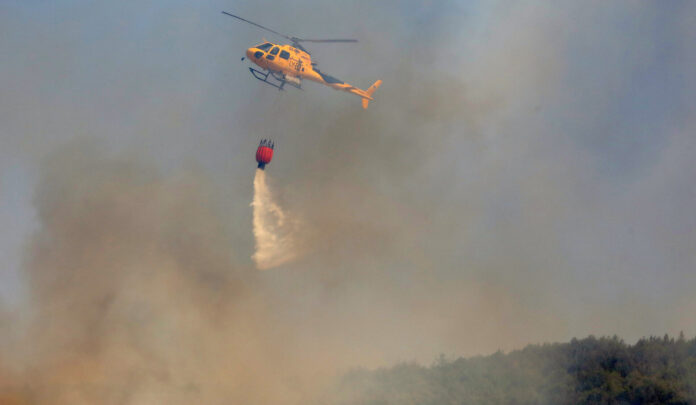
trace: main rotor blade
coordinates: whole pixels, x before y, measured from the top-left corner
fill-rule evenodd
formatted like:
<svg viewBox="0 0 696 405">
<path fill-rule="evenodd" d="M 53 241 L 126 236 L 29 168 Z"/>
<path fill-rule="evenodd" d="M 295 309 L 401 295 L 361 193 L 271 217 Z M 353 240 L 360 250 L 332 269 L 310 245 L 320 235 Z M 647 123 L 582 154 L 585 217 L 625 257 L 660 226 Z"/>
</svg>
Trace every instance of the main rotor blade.
<svg viewBox="0 0 696 405">
<path fill-rule="evenodd" d="M 354 43 L 359 41 L 355 39 L 309 39 L 293 38 L 295 41 L 300 42 L 306 42 L 323 43 L 321 42 L 328 43 Z"/>
<path fill-rule="evenodd" d="M 245 19 L 241 17 L 232 14 L 225 11 L 222 11 L 223 14 L 227 15 L 248 23 L 255 26 L 268 31 L 285 38 L 289 40 L 292 40 L 293 38 L 287 35 L 278 32 L 268 28 L 261 25 Z"/>
</svg>

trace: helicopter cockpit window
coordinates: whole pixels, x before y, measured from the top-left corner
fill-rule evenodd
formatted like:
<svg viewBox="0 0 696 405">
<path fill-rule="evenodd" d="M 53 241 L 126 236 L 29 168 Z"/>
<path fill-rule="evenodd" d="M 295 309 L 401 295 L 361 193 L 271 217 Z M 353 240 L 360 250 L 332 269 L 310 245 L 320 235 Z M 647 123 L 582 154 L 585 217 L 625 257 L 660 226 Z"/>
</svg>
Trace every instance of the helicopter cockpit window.
<svg viewBox="0 0 696 405">
<path fill-rule="evenodd" d="M 257 46 L 257 48 L 263 50 L 263 51 L 267 51 L 272 45 L 272 44 L 268 42 L 261 45 Z"/>
<path fill-rule="evenodd" d="M 279 48 L 278 47 L 274 47 L 270 52 L 270 54 L 275 55 L 277 55 L 279 51 Z"/>
<path fill-rule="evenodd" d="M 289 53 L 285 51 L 281 51 L 279 57 L 287 60 L 287 58 L 288 60 L 290 55 Z"/>
</svg>

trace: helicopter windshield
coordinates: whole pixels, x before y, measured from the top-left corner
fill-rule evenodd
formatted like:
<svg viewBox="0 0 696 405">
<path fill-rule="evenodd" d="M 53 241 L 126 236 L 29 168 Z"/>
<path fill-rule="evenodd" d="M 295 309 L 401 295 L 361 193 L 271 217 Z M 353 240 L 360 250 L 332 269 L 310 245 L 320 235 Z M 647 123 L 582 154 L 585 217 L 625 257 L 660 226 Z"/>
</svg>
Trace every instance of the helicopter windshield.
<svg viewBox="0 0 696 405">
<path fill-rule="evenodd" d="M 265 43 L 261 45 L 257 45 L 259 46 L 255 47 L 264 51 L 266 51 L 273 46 L 272 45 L 272 44 L 268 42 Z"/>
</svg>

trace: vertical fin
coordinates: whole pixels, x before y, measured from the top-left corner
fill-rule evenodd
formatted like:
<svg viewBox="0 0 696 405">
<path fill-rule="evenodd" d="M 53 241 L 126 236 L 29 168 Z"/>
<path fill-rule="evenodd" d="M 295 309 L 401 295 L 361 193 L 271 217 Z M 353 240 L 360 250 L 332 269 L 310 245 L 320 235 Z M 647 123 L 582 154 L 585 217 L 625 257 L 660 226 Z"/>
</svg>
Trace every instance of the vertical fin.
<svg viewBox="0 0 696 405">
<path fill-rule="evenodd" d="M 366 90 L 365 93 L 371 98 L 373 93 L 379 88 L 382 82 L 381 80 L 378 80 Z M 362 98 L 362 107 L 367 110 L 369 103 L 370 99 L 366 98 Z"/>
<path fill-rule="evenodd" d="M 382 82 L 382 80 L 377 80 L 374 84 L 367 89 L 366 93 L 370 96 L 379 88 Z"/>
</svg>

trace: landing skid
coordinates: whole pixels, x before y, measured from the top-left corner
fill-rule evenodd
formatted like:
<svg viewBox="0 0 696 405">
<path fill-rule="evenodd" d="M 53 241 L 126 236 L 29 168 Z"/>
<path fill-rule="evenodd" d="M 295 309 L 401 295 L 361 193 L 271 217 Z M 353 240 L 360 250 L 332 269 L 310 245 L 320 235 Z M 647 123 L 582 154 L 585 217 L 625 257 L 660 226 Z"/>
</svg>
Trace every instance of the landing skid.
<svg viewBox="0 0 696 405">
<path fill-rule="evenodd" d="M 256 70 L 256 69 L 249 67 L 250 71 L 255 78 L 263 82 L 280 90 L 284 90 L 284 86 L 287 85 L 294 87 L 301 90 L 301 85 L 297 84 L 287 81 L 281 73 L 276 73 L 269 70 L 265 71 Z M 277 84 L 269 80 L 269 76 L 273 78 L 277 83 Z"/>
</svg>

